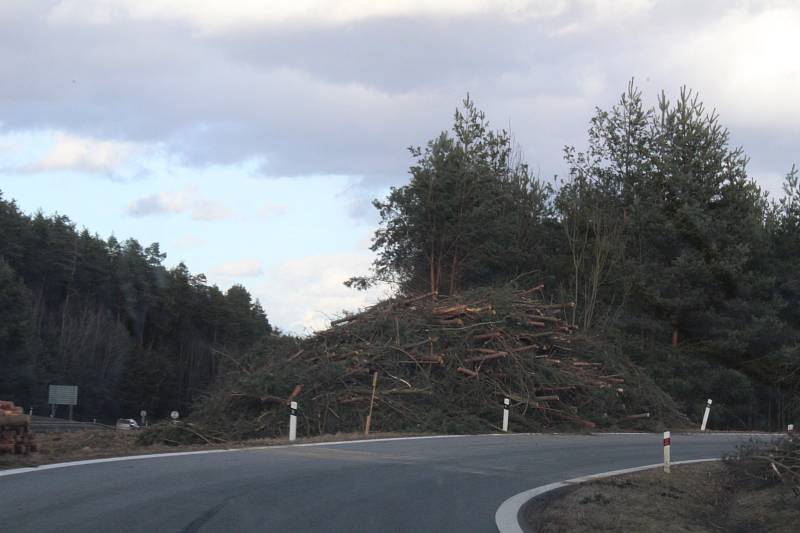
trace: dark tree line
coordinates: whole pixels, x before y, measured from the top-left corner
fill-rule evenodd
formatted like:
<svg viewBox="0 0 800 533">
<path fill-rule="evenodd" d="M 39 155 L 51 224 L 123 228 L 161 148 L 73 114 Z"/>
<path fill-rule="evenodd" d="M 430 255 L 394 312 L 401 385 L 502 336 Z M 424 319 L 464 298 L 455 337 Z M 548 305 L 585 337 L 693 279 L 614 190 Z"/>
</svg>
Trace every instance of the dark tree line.
<svg viewBox="0 0 800 533">
<path fill-rule="evenodd" d="M 647 108 L 633 83 L 610 110 L 598 109 L 590 123 L 586 150 L 565 147 L 566 176 L 549 184 L 531 174 L 507 131 L 494 131 L 469 97 L 455 114 L 453 127 L 420 148 L 411 148 L 410 182 L 374 203 L 382 218 L 371 247 L 378 253 L 371 276 L 351 279 L 348 283 L 362 288 L 377 280 L 393 283 L 401 292 L 454 293 L 475 286 L 507 283 L 520 278 L 543 280 L 556 297 L 577 302 L 568 319 L 585 330 L 614 342 L 652 375 L 692 415 L 697 416 L 707 397 L 715 400 L 715 419 L 728 427 L 778 427 L 800 413 L 800 189 L 795 168 L 786 177 L 784 198 L 772 202 L 747 172 L 748 159 L 741 148 L 732 147 L 716 113 L 705 108 L 694 92 L 683 89 L 674 103 L 662 93 L 655 108 Z"/>
<path fill-rule="evenodd" d="M 9 398 L 44 415 L 47 411 L 47 385 L 52 384 L 79 385 L 78 417 L 108 419 L 136 416 L 142 408 L 158 418 L 175 409 L 187 411 L 194 399 L 206 389 L 229 358 L 249 349 L 272 329 L 263 310 L 243 286 L 234 286 L 224 293 L 215 286 L 208 286 L 204 275 L 192 275 L 183 263 L 169 270 L 162 264 L 166 256 L 156 242 L 145 248 L 133 238 L 120 243 L 114 236 L 106 240 L 79 229 L 65 216 L 26 215 L 0 194 L 0 398 Z"/>
</svg>

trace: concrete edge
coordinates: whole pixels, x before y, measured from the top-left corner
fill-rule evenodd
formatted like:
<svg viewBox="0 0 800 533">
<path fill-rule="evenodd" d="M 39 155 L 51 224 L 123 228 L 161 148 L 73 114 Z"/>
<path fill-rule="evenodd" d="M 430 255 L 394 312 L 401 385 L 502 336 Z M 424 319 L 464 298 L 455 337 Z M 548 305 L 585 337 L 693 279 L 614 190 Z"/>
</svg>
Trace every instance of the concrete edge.
<svg viewBox="0 0 800 533">
<path fill-rule="evenodd" d="M 540 486 L 517 494 L 504 501 L 497 510 L 495 516 L 495 522 L 500 533 L 524 533 L 519 521 L 519 514 L 524 505 L 531 500 L 544 494 L 560 488 L 597 479 L 626 474 L 663 467 L 663 463 L 649 465 L 605 472 L 584 476 Z M 720 461 L 722 458 L 705 458 L 701 459 L 671 462 L 671 465 L 693 464 L 705 462 Z"/>
</svg>

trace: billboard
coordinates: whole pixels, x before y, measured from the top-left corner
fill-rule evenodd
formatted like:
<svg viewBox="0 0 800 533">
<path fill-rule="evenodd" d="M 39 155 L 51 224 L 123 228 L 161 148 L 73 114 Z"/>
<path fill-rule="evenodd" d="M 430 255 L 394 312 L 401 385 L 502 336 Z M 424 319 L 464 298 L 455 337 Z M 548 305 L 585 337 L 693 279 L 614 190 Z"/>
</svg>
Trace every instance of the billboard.
<svg viewBox="0 0 800 533">
<path fill-rule="evenodd" d="M 78 386 L 66 385 L 50 385 L 48 392 L 48 404 L 53 405 L 77 405 L 78 401 Z"/>
</svg>

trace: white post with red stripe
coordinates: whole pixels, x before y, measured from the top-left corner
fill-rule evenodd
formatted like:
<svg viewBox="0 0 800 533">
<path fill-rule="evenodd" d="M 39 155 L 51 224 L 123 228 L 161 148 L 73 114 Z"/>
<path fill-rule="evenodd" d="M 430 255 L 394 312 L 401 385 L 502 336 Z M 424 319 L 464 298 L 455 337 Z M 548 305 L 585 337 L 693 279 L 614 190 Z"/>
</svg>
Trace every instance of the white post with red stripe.
<svg viewBox="0 0 800 533">
<path fill-rule="evenodd" d="M 504 398 L 503 412 L 503 416 L 502 431 L 507 433 L 508 429 L 509 417 L 510 402 L 510 398 Z"/>
<path fill-rule="evenodd" d="M 701 431 L 705 431 L 706 430 L 707 422 L 709 417 L 712 400 L 708 399 L 704 414 L 703 419 L 701 426 Z"/>
<path fill-rule="evenodd" d="M 671 435 L 670 431 L 665 431 L 663 435 L 664 473 L 670 473 L 670 459 L 671 439 Z"/>
<path fill-rule="evenodd" d="M 289 437 L 289 441 L 293 441 L 296 440 L 297 418 L 296 416 L 298 403 L 293 400 L 290 404 L 290 418 Z"/>
</svg>

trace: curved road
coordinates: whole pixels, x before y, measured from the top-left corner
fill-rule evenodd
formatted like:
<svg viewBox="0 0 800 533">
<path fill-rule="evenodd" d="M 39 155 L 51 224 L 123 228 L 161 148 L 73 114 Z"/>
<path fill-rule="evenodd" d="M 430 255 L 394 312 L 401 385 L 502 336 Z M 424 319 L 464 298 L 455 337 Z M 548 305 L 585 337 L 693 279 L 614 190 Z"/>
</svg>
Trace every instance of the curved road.
<svg viewBox="0 0 800 533">
<path fill-rule="evenodd" d="M 662 460 L 661 434 L 595 435 L 529 435 L 521 434 L 407 439 L 280 447 L 106 462 L 9 475 L 0 472 L 0 529 L 11 532 L 75 532 L 98 531 L 128 532 L 363 531 L 495 531 L 494 514 L 500 504 L 514 494 L 547 483 L 605 471 L 656 463 Z M 746 438 L 740 435 L 711 434 L 674 434 L 672 438 L 672 461 L 718 457 Z"/>
</svg>

